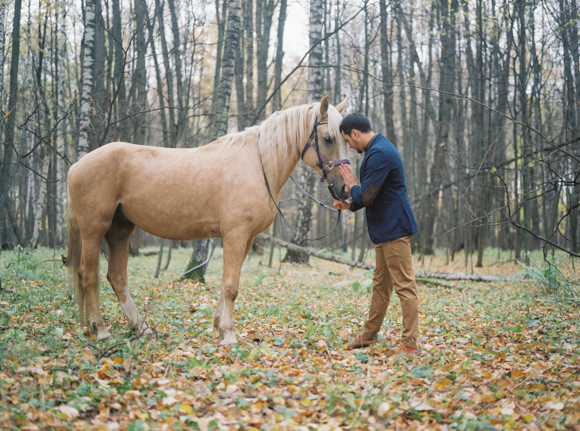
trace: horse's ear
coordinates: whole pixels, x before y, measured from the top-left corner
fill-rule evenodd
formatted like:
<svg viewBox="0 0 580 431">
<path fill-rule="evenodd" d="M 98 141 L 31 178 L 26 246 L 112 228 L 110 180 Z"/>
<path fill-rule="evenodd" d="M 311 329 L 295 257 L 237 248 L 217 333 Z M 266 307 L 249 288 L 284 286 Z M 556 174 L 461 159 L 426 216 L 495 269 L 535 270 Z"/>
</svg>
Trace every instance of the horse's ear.
<svg viewBox="0 0 580 431">
<path fill-rule="evenodd" d="M 328 94 L 321 99 L 320 108 L 320 114 L 319 112 L 320 119 L 323 119 L 327 117 L 329 105 L 328 98 L 329 98 Z"/>
<path fill-rule="evenodd" d="M 342 113 L 346 106 L 349 99 L 348 95 L 344 100 L 337 105 L 336 108 L 340 114 L 341 113 Z"/>
</svg>

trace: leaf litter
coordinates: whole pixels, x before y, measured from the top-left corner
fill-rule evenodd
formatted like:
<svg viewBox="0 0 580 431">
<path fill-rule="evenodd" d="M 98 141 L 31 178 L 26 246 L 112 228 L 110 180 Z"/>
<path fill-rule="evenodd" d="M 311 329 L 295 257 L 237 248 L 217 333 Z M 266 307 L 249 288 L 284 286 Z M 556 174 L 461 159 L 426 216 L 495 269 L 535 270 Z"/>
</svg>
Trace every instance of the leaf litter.
<svg viewBox="0 0 580 431">
<path fill-rule="evenodd" d="M 239 345 L 221 347 L 211 331 L 213 313 L 219 293 L 221 262 L 218 255 L 211 264 L 206 285 L 172 280 L 188 258 L 187 249 L 174 252 L 173 272 L 156 281 L 151 276 L 156 257 L 141 257 L 130 260 L 131 290 L 137 305 L 156 334 L 139 338 L 128 332 L 125 319 L 110 288 L 103 283 L 103 313 L 114 339 L 98 345 L 77 323 L 64 268 L 39 264 L 33 274 L 17 269 L 27 262 L 6 262 L 0 275 L 10 292 L 0 292 L 0 429 L 159 430 L 189 429 L 200 430 L 267 430 L 492 429 L 576 429 L 580 427 L 579 325 L 577 304 L 542 293 L 532 281 L 517 284 L 452 282 L 463 290 L 452 290 L 420 284 L 420 354 L 415 357 L 392 358 L 401 328 L 400 306 L 395 294 L 384 323 L 379 343 L 366 350 L 345 351 L 345 342 L 361 330 L 369 307 L 372 273 L 312 258 L 310 266 L 276 265 L 272 269 L 262 264 L 268 257 L 252 255 L 245 262 L 235 312 L 235 326 Z M 512 263 L 485 268 L 486 273 L 507 277 L 515 272 Z M 436 257 L 428 263 L 438 271 L 458 269 Z"/>
</svg>

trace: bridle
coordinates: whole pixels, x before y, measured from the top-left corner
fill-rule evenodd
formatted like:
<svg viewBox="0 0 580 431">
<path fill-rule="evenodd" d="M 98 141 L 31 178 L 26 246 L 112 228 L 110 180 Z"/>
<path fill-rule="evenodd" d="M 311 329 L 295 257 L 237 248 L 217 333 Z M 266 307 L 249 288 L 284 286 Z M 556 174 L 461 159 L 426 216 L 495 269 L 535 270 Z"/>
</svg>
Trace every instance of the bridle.
<svg viewBox="0 0 580 431">
<path fill-rule="evenodd" d="M 321 183 L 328 179 L 330 182 L 329 187 L 332 187 L 333 183 L 331 179 L 328 177 L 328 173 L 336 166 L 343 164 L 349 164 L 350 166 L 350 161 L 347 159 L 342 159 L 335 161 L 328 161 L 320 151 L 319 149 L 317 127 L 323 124 L 328 124 L 328 121 L 315 121 L 312 132 L 306 144 L 301 153 L 302 161 L 306 152 L 309 148 L 313 148 L 317 154 L 318 160 L 317 166 L 321 169 L 322 175 L 320 181 Z"/>
<path fill-rule="evenodd" d="M 318 145 L 318 138 L 317 127 L 322 124 L 328 124 L 328 121 L 316 121 L 313 126 L 313 130 L 304 148 L 301 153 L 301 160 L 308 149 L 312 147 L 315 151 L 318 157 L 318 161 L 317 166 L 321 169 L 322 173 L 321 182 L 324 182 L 327 178 L 329 181 L 328 188 L 334 198 L 332 179 L 328 178 L 328 173 L 336 166 L 343 164 L 350 164 L 349 159 L 343 159 L 335 161 L 329 161 L 320 153 Z M 324 238 L 332 233 L 339 224 L 341 216 L 341 211 L 326 205 L 317 199 L 301 187 L 295 179 L 291 176 L 290 177 L 295 184 L 306 194 L 313 200 L 322 206 L 338 213 L 336 222 L 333 228 L 324 235 L 316 238 L 306 238 L 299 235 L 286 220 L 279 206 L 276 202 L 272 194 L 265 171 L 259 145 L 260 137 L 258 133 L 258 152 L 265 183 L 267 189 L 271 199 L 285 224 L 297 237 L 307 241 L 314 241 Z"/>
</svg>

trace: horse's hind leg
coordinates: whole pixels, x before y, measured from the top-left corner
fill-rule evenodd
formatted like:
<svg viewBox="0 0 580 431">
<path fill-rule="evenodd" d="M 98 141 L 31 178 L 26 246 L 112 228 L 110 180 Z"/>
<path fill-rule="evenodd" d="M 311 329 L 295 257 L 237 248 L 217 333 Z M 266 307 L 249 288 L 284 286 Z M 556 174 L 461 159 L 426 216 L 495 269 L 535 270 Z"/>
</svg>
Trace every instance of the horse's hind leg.
<svg viewBox="0 0 580 431">
<path fill-rule="evenodd" d="M 241 235 L 232 235 L 229 237 L 224 238 L 223 252 L 224 266 L 222 281 L 222 291 L 216 309 L 214 316 L 214 328 L 222 340 L 220 344 L 225 345 L 238 343 L 233 330 L 233 317 L 234 303 L 238 293 L 240 273 L 242 265 L 254 239 L 252 238 L 247 241 L 240 241 Z"/>
<path fill-rule="evenodd" d="M 130 295 L 128 287 L 127 265 L 129 254 L 129 238 L 135 227 L 133 223 L 127 219 L 118 211 L 115 216 L 110 228 L 105 237 L 109 250 L 109 259 L 107 277 L 119 301 L 121 307 L 126 317 L 130 329 L 136 333 L 140 334 L 148 329 L 143 319 L 139 313 Z"/>
<path fill-rule="evenodd" d="M 100 310 L 98 287 L 99 281 L 99 254 L 102 237 L 96 236 L 91 238 L 83 239 L 81 257 L 78 273 L 80 284 L 84 294 L 87 308 L 87 317 L 90 329 L 97 333 L 97 341 L 102 341 L 110 338 L 110 333 L 106 330 L 104 321 L 101 315 Z"/>
</svg>

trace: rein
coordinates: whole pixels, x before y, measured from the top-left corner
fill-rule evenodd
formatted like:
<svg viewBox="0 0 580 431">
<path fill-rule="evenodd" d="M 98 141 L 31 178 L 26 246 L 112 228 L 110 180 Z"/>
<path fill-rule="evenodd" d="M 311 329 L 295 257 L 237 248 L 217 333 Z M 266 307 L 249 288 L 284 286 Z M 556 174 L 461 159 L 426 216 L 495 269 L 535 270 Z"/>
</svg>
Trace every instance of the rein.
<svg viewBox="0 0 580 431">
<path fill-rule="evenodd" d="M 286 225 L 294 234 L 298 238 L 308 241 L 314 241 L 322 239 L 331 234 L 339 224 L 341 216 L 341 211 L 326 205 L 301 187 L 295 179 L 291 176 L 292 181 L 310 198 L 322 206 L 338 213 L 336 222 L 332 229 L 324 235 L 316 238 L 307 238 L 300 235 L 295 231 L 285 218 L 279 206 L 276 202 L 272 194 L 265 171 L 259 145 L 260 134 L 258 136 L 258 152 L 260 159 L 262 170 L 266 187 L 269 193 L 270 197 L 282 219 Z M 342 164 L 350 164 L 349 159 L 344 159 L 336 161 L 328 161 L 320 152 L 318 146 L 318 141 L 317 126 L 323 124 L 327 124 L 327 121 L 321 122 L 316 121 L 312 132 L 301 154 L 301 160 L 308 148 L 312 147 L 317 153 L 319 161 L 317 165 L 321 170 L 323 174 L 320 181 L 322 182 L 328 179 L 331 183 L 329 189 L 332 185 L 332 180 L 327 175 L 333 167 Z M 315 145 L 312 144 L 314 139 Z"/>
</svg>

